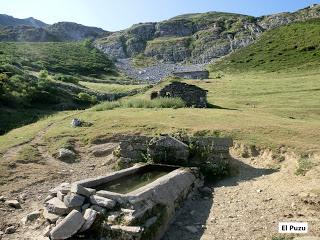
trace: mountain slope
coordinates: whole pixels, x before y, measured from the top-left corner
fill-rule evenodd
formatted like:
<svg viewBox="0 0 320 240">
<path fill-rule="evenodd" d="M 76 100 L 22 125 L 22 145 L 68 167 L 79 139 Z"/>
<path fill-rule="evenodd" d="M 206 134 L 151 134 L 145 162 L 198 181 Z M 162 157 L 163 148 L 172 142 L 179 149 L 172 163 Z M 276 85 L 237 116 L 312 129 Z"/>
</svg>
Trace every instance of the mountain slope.
<svg viewBox="0 0 320 240">
<path fill-rule="evenodd" d="M 87 38 L 94 39 L 99 37 L 103 37 L 108 36 L 109 32 L 103 30 L 103 29 L 94 27 L 90 27 L 75 23 L 71 22 L 61 22 L 50 25 L 44 23 L 40 21 L 33 18 L 22 19 L 18 19 L 11 16 L 5 15 L 0 15 L 0 41 L 6 41 L 29 42 L 42 42 L 75 41 L 82 40 Z"/>
<path fill-rule="evenodd" d="M 88 38 L 94 38 L 101 37 L 106 34 L 108 34 L 109 33 L 103 30 L 104 29 L 94 27 L 90 27 L 75 23 L 69 22 L 61 22 L 51 25 L 47 26 L 46 29 L 49 33 L 55 36 L 61 41 L 69 41 L 80 40 Z"/>
<path fill-rule="evenodd" d="M 37 28 L 43 28 L 47 26 L 47 24 L 39 20 L 32 18 L 33 17 L 23 19 L 15 18 L 11 16 L 3 14 L 0 14 L 0 26 L 29 26 Z"/>
<path fill-rule="evenodd" d="M 12 128 L 35 121 L 41 116 L 55 111 L 87 107 L 98 100 L 108 96 L 103 94 L 78 84 L 80 79 L 87 79 L 87 76 L 101 77 L 105 75 L 110 75 L 115 71 L 113 63 L 107 57 L 107 56 L 91 46 L 89 41 L 81 42 L 45 43 L 0 43 L 0 135 Z"/>
<path fill-rule="evenodd" d="M 225 72 L 244 71 L 273 71 L 295 69 L 315 69 L 320 67 L 320 19 L 315 19 L 304 22 L 294 23 L 271 30 L 264 33 L 257 42 L 245 48 L 239 50 L 227 57 L 210 66 L 211 72 L 221 71 Z"/>
<path fill-rule="evenodd" d="M 162 22 L 154 23 L 146 23 L 136 24 L 125 30 L 114 33 L 106 37 L 96 40 L 96 46 L 107 54 L 115 58 L 125 58 L 134 57 L 140 54 L 166 62 L 180 62 L 207 63 L 214 59 L 224 56 L 237 49 L 247 46 L 252 43 L 265 31 L 294 22 L 307 20 L 320 17 L 320 5 L 316 5 L 291 13 L 284 13 L 260 17 L 256 18 L 239 14 L 214 12 L 181 15 Z"/>
</svg>

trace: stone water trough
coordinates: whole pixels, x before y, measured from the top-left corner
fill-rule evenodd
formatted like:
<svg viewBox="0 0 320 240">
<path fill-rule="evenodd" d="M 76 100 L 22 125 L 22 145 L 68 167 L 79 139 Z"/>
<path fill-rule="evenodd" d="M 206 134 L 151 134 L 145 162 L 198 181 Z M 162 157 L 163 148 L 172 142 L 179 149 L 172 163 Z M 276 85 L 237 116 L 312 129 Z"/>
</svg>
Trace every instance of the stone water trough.
<svg viewBox="0 0 320 240">
<path fill-rule="evenodd" d="M 155 164 L 139 164 L 126 169 L 104 176 L 83 180 L 69 184 L 65 183 L 51 190 L 51 193 L 46 200 L 45 205 L 44 216 L 52 223 L 52 227 L 48 231 L 47 235 L 52 239 L 98 239 L 102 238 L 107 239 L 132 240 L 141 240 L 145 239 L 152 240 L 161 238 L 174 215 L 177 208 L 182 204 L 183 200 L 193 193 L 193 191 L 203 185 L 203 180 L 197 168 L 187 168 L 169 165 Z"/>
</svg>

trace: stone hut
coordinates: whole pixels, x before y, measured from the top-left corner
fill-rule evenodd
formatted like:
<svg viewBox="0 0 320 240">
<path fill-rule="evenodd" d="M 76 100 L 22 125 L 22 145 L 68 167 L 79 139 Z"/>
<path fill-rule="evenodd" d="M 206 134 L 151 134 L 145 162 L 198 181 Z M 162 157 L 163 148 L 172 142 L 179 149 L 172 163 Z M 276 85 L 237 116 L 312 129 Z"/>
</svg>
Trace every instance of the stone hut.
<svg viewBox="0 0 320 240">
<path fill-rule="evenodd" d="M 172 82 L 172 83 L 166 86 L 159 91 L 158 96 L 159 97 L 172 97 L 181 98 L 186 104 L 186 106 L 191 107 L 193 106 L 199 108 L 203 108 L 207 107 L 207 90 L 205 90 L 201 88 L 194 85 L 189 84 L 181 82 Z"/>
<path fill-rule="evenodd" d="M 206 70 L 200 70 L 198 71 L 188 71 L 174 72 L 172 73 L 173 75 L 174 76 L 186 79 L 208 79 L 209 77 L 209 72 Z"/>
</svg>

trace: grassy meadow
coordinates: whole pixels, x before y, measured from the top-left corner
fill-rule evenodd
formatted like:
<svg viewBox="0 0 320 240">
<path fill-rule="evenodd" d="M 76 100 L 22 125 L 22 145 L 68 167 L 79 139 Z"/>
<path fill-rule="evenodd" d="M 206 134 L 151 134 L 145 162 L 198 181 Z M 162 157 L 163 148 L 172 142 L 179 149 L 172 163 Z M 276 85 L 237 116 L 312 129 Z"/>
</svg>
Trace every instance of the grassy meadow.
<svg viewBox="0 0 320 240">
<path fill-rule="evenodd" d="M 301 153 L 320 152 L 317 140 L 320 134 L 320 105 L 317 87 L 320 72 L 306 73 L 280 73 L 250 74 L 246 73 L 233 75 L 226 75 L 221 78 L 202 81 L 187 81 L 208 90 L 208 101 L 217 108 L 202 109 L 184 108 L 175 109 L 171 108 L 135 108 L 129 107 L 97 109 L 99 105 L 81 112 L 72 111 L 57 114 L 37 123 L 14 130 L 5 135 L 0 137 L 0 146 L 2 151 L 11 145 L 30 138 L 38 132 L 39 126 L 44 126 L 49 122 L 55 122 L 55 126 L 46 131 L 44 143 L 49 145 L 58 139 L 69 138 L 77 139 L 85 144 L 89 144 L 107 135 L 118 133 L 158 134 L 162 133 L 183 132 L 190 134 L 199 134 L 229 136 L 244 143 L 267 147 L 276 148 L 283 145 Z M 69 123 L 74 116 L 93 123 L 92 127 L 72 128 Z M 138 96 L 129 97 L 126 99 L 147 99 L 152 89 L 147 92 Z M 73 115 L 62 120 L 61 115 L 65 116 L 69 114 Z M 33 131 L 34 127 L 38 130 Z"/>
</svg>

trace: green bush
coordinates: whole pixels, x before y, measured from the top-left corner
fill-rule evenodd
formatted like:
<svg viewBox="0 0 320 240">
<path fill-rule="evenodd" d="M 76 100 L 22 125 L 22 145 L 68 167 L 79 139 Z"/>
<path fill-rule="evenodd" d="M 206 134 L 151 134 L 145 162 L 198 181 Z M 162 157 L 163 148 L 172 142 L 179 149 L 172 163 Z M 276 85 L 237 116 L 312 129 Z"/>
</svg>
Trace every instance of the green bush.
<svg viewBox="0 0 320 240">
<path fill-rule="evenodd" d="M 48 71 L 46 70 L 41 70 L 39 73 L 39 77 L 43 79 L 46 79 L 48 76 Z"/>
<path fill-rule="evenodd" d="M 86 93 L 82 92 L 78 94 L 78 97 L 80 101 L 88 103 L 95 103 L 97 102 L 97 98 L 96 96 L 92 96 Z"/>
<path fill-rule="evenodd" d="M 79 79 L 75 77 L 70 75 L 60 74 L 56 74 L 54 77 L 55 80 L 66 82 L 71 83 L 75 83 L 76 85 L 79 81 Z"/>
</svg>

